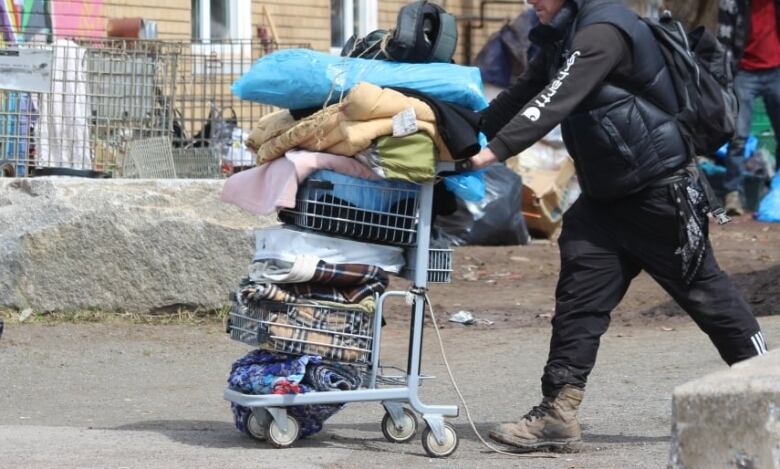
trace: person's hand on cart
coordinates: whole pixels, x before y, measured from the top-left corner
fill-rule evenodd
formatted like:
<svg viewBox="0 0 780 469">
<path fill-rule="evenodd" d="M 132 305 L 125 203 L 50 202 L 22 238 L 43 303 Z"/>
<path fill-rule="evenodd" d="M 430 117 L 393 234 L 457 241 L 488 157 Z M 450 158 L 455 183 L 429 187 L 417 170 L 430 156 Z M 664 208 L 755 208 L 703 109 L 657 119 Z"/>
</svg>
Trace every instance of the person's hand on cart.
<svg viewBox="0 0 780 469">
<path fill-rule="evenodd" d="M 470 168 L 475 170 L 484 168 L 498 161 L 497 157 L 489 148 L 485 147 L 477 154 L 473 156 L 468 160 L 470 164 Z"/>
</svg>

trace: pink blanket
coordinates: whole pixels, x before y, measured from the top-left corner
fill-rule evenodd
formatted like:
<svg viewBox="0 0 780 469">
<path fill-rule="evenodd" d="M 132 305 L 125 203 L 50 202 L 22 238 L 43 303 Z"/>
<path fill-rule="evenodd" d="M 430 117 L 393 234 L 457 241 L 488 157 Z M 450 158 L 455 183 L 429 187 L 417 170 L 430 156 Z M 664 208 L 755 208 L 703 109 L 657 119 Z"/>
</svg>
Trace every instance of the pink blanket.
<svg viewBox="0 0 780 469">
<path fill-rule="evenodd" d="M 263 165 L 236 174 L 227 179 L 223 188 L 221 199 L 253 213 L 264 215 L 272 213 L 280 208 L 294 208 L 295 198 L 299 183 L 303 182 L 310 174 L 319 169 L 326 169 L 365 179 L 380 179 L 371 169 L 353 158 L 337 155 L 300 150 L 292 150 L 287 152 L 284 158 L 279 158 Z"/>
</svg>

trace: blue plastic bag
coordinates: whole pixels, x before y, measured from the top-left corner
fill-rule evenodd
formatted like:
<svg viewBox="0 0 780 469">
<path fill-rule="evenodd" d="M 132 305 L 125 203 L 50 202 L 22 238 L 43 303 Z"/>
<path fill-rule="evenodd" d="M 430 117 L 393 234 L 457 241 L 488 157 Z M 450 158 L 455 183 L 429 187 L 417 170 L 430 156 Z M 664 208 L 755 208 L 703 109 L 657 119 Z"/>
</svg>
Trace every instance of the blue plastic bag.
<svg viewBox="0 0 780 469">
<path fill-rule="evenodd" d="M 751 133 L 746 141 L 743 155 L 745 159 L 748 159 L 756 150 L 758 146 L 758 138 Z M 726 158 L 728 150 L 730 144 L 726 143 L 720 148 L 716 152 L 716 156 L 722 159 Z"/>
<path fill-rule="evenodd" d="M 479 202 L 485 197 L 486 189 L 484 179 L 484 169 L 473 171 L 468 171 L 445 177 L 444 180 L 445 187 L 459 198 L 465 201 L 474 202 Z"/>
<path fill-rule="evenodd" d="M 358 83 L 364 81 L 383 87 L 389 86 L 410 88 L 427 94 L 433 97 L 474 110 L 482 110 L 488 103 L 483 93 L 480 73 L 478 68 L 444 63 L 414 64 L 354 58 L 346 58 L 307 49 L 288 49 L 275 52 L 258 60 L 240 79 L 233 83 L 232 90 L 238 98 L 291 109 L 301 109 L 322 106 L 327 100 L 336 101 L 342 92 L 346 92 Z"/>
<path fill-rule="evenodd" d="M 772 180 L 770 192 L 761 200 L 756 216 L 757 220 L 765 222 L 780 222 L 780 172 Z"/>
<path fill-rule="evenodd" d="M 472 202 L 479 202 L 485 197 L 486 191 L 486 186 L 484 178 L 484 174 L 485 168 L 479 170 L 467 171 L 457 174 L 447 176 L 443 178 L 445 187 L 463 201 Z M 482 148 L 487 146 L 487 139 L 484 133 L 480 132 L 478 138 Z"/>
</svg>

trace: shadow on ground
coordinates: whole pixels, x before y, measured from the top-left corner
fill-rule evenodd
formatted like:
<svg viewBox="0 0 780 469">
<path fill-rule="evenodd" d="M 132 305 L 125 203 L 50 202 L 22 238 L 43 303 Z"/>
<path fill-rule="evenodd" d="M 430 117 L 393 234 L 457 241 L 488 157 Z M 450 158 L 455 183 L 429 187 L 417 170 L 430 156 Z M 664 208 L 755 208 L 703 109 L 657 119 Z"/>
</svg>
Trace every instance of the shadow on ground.
<svg viewBox="0 0 780 469">
<path fill-rule="evenodd" d="M 104 429 L 110 430 L 156 432 L 176 442 L 191 446 L 228 449 L 234 448 L 259 449 L 271 449 L 265 443 L 254 440 L 238 432 L 234 426 L 223 421 L 161 420 L 153 420 Z M 326 424 L 323 431 L 313 436 L 296 442 L 295 448 L 321 448 L 372 451 L 391 453 L 399 451 L 399 447 L 386 441 L 383 437 L 378 423 L 344 424 Z M 630 435 L 589 434 L 586 427 L 582 443 L 572 448 L 570 452 L 586 452 L 591 450 L 592 445 L 629 445 L 668 444 L 670 436 L 653 437 Z M 458 423 L 453 425 L 462 441 L 480 442 L 468 423 Z M 419 436 L 423 427 L 421 423 L 417 436 L 402 451 L 407 454 L 417 454 L 423 457 L 427 457 L 419 442 Z M 488 433 L 497 423 L 494 422 L 476 424 L 479 433 L 486 438 Z M 364 432 L 367 434 L 359 437 L 343 436 L 339 433 L 344 432 Z M 508 449 L 500 445 L 496 444 L 499 448 Z"/>
</svg>

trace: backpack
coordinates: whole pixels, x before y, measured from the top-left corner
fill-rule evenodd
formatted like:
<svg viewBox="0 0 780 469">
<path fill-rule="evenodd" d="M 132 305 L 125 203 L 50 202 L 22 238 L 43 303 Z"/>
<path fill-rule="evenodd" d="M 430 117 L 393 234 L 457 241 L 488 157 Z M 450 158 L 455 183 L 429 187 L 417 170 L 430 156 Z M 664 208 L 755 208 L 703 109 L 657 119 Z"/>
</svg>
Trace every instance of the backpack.
<svg viewBox="0 0 780 469">
<path fill-rule="evenodd" d="M 341 56 L 372 58 L 414 63 L 451 62 L 456 48 L 458 35 L 455 17 L 447 12 L 441 7 L 426 0 L 419 0 L 402 7 L 399 11 L 395 29 L 391 31 L 377 30 L 362 38 L 352 36 L 342 50 Z"/>
<path fill-rule="evenodd" d="M 679 105 L 676 117 L 681 129 L 691 144 L 696 155 L 706 155 L 715 153 L 719 148 L 730 140 L 736 130 L 738 103 L 733 84 L 734 80 L 731 62 L 731 53 L 715 37 L 701 26 L 687 34 L 680 22 L 672 19 L 671 15 L 667 10 L 659 20 L 643 18 L 644 22 L 649 26 L 659 45 L 673 82 Z"/>
</svg>

